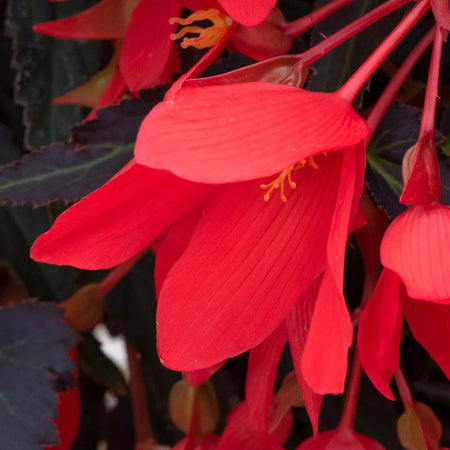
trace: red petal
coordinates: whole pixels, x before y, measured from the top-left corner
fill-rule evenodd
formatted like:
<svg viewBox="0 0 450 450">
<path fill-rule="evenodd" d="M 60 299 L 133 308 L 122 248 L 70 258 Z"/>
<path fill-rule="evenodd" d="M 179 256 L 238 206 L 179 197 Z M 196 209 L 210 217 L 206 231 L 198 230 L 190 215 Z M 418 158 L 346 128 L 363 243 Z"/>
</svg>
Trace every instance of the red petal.
<svg viewBox="0 0 450 450">
<path fill-rule="evenodd" d="M 402 329 L 403 311 L 406 295 L 405 290 L 401 282 L 395 274 L 384 268 L 374 292 L 361 317 L 358 332 L 358 347 L 362 366 L 376 388 L 389 399 L 395 400 L 389 386 L 390 381 L 399 366 L 399 348 Z"/>
<path fill-rule="evenodd" d="M 219 2 L 225 10 L 229 16 L 244 26 L 252 27 L 258 25 L 264 21 L 270 13 L 271 9 L 275 7 L 277 0 L 219 0 Z"/>
<path fill-rule="evenodd" d="M 145 119 L 138 134 L 135 153 L 137 162 L 155 168 L 166 169 L 186 179 L 211 183 L 219 183 L 246 180 L 274 174 L 310 156 L 325 152 L 339 150 L 361 142 L 369 131 L 366 122 L 353 111 L 352 106 L 334 94 L 311 92 L 288 86 L 262 82 L 253 82 L 233 85 L 182 88 L 173 98 L 157 105 Z"/>
<path fill-rule="evenodd" d="M 450 306 L 446 305 L 441 305 L 429 302 L 425 302 L 410 300 L 405 303 L 405 316 L 414 338 L 421 344 L 441 368 L 445 374 L 450 380 L 450 355 L 449 351 L 450 345 L 450 336 L 449 332 L 450 326 Z"/>
<path fill-rule="evenodd" d="M 120 61 L 120 69 L 131 91 L 135 92 L 145 88 L 154 87 L 156 81 L 163 72 L 170 55 L 173 42 L 168 36 L 176 30 L 176 25 L 169 24 L 169 18 L 180 16 L 181 6 L 178 1 L 168 0 L 164 1 L 146 0 L 141 0 L 133 13 L 124 39 L 123 50 Z"/>
<path fill-rule="evenodd" d="M 441 27 L 448 31 L 450 30 L 450 10 L 449 5 L 447 0 L 431 0 L 431 7 L 436 21 L 439 25 Z"/>
<path fill-rule="evenodd" d="M 245 390 L 249 421 L 252 432 L 256 435 L 264 435 L 268 433 L 270 407 L 272 402 L 274 384 L 279 360 L 287 340 L 287 334 L 284 324 L 281 324 L 273 333 L 260 344 L 250 351 L 248 364 Z"/>
<path fill-rule="evenodd" d="M 205 198 L 211 190 L 209 186 L 190 183 L 163 171 L 155 171 L 133 163 L 127 170 L 123 171 L 101 187 L 60 215 L 50 230 L 38 238 L 31 249 L 31 257 L 38 261 L 61 265 L 69 265 L 86 269 L 101 269 L 113 267 L 135 255 L 146 246 L 172 223 L 177 220 Z"/>
<path fill-rule="evenodd" d="M 446 304 L 450 303 L 450 206 L 434 204 L 433 205 L 412 207 L 393 221 L 386 232 L 381 245 L 381 259 L 384 266 L 397 273 L 404 283 L 409 296 L 415 299 L 428 300 Z"/>
<path fill-rule="evenodd" d="M 346 244 L 359 203 L 363 182 L 365 163 L 365 153 L 362 145 L 345 151 L 339 183 L 339 190 L 327 244 L 327 256 L 328 266 L 323 278 L 317 298 L 302 358 L 302 372 L 306 381 L 315 392 L 323 394 L 343 392 L 347 371 L 348 350 L 352 344 L 353 334 L 353 328 L 343 293 L 343 279 L 345 252 Z"/>
<path fill-rule="evenodd" d="M 164 281 L 168 273 L 172 267 L 185 251 L 199 220 L 202 208 L 198 206 L 174 224 L 172 226 L 166 238 L 159 248 L 156 256 L 154 277 L 156 296 L 159 299 L 159 294 Z"/>
<path fill-rule="evenodd" d="M 117 39 L 122 38 L 125 34 L 130 17 L 134 8 L 139 0 L 102 0 L 90 8 L 78 14 L 66 18 L 34 25 L 33 30 L 40 33 L 59 38 L 79 40 L 96 40 Z"/>
<path fill-rule="evenodd" d="M 365 435 L 345 429 L 341 431 L 338 429 L 320 433 L 317 437 L 312 437 L 301 443 L 296 450 L 339 450 L 343 449 L 360 450 L 384 450 L 384 447 L 377 442 Z"/>
<path fill-rule="evenodd" d="M 246 450 L 283 450 L 281 445 L 287 438 L 292 427 L 293 417 L 291 412 L 288 413 L 270 436 L 272 439 L 262 436 L 259 439 L 251 433 L 248 418 L 248 411 L 246 403 L 242 402 L 231 411 L 227 419 L 227 425 L 220 439 L 216 450 L 229 450 L 233 449 Z"/>
<path fill-rule="evenodd" d="M 205 204 L 205 211 L 186 251 L 169 273 L 160 294 L 157 317 L 159 354 L 167 367 L 183 371 L 202 368 L 255 347 L 277 327 L 312 280 L 325 268 L 325 241 L 328 234 L 336 194 L 341 154 L 331 154 L 318 161 L 319 169 L 305 168 L 294 172 L 293 176 L 298 188 L 287 193 L 289 197 L 285 204 L 275 195 L 267 204 L 263 199 L 264 192 L 260 188 L 259 181 L 223 186 Z"/>
<path fill-rule="evenodd" d="M 321 283 L 322 277 L 318 277 L 308 288 L 297 303 L 292 309 L 286 318 L 285 323 L 288 333 L 288 338 L 293 362 L 297 378 L 304 399 L 305 405 L 312 425 L 314 436 L 318 431 L 319 417 L 322 399 L 321 395 L 314 392 L 306 382 L 301 369 L 301 361 L 308 332 L 318 291 Z"/>
</svg>

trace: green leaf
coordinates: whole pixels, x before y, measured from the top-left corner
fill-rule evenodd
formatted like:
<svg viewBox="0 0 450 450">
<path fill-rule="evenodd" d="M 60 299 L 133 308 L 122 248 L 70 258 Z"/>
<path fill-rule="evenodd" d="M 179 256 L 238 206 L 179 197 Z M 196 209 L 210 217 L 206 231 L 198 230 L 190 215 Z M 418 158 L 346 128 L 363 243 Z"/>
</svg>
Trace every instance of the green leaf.
<svg viewBox="0 0 450 450">
<path fill-rule="evenodd" d="M 72 371 L 74 367 L 72 361 L 66 352 L 76 344 L 76 337 L 70 327 L 61 321 L 62 310 L 55 305 L 30 302 L 27 302 L 0 309 L 0 431 L 2 447 L 13 450 L 42 450 L 42 444 L 58 444 L 57 433 L 51 419 L 57 416 L 57 392 L 65 391 L 74 385 Z"/>
</svg>

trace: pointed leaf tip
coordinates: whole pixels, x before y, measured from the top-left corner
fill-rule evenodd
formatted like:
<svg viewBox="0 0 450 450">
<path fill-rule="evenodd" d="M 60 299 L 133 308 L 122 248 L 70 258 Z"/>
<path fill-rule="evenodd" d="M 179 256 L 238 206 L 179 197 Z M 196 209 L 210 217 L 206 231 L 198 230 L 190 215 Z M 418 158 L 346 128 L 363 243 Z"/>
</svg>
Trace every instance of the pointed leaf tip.
<svg viewBox="0 0 450 450">
<path fill-rule="evenodd" d="M 150 167 L 168 170 L 183 178 L 198 182 L 221 183 L 248 180 L 274 174 L 308 157 L 321 153 L 339 150 L 355 145 L 363 140 L 370 130 L 367 123 L 354 111 L 350 105 L 335 94 L 311 92 L 288 86 L 262 82 L 252 82 L 222 86 L 190 87 L 182 89 L 173 99 L 159 104 L 145 119 L 138 134 L 135 153 L 137 162 Z"/>
</svg>

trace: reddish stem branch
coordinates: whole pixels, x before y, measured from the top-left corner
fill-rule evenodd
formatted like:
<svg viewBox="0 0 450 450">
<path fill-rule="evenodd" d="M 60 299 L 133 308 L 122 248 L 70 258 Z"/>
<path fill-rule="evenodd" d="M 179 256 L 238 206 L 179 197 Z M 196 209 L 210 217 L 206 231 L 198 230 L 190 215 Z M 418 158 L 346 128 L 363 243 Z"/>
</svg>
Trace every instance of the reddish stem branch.
<svg viewBox="0 0 450 450">
<path fill-rule="evenodd" d="M 150 425 L 149 413 L 147 408 L 146 397 L 141 365 L 137 355 L 136 347 L 128 342 L 126 345 L 129 369 L 130 371 L 130 385 L 133 411 L 136 435 L 137 448 L 142 447 L 143 444 L 147 444 L 149 440 L 154 439 Z"/>
<path fill-rule="evenodd" d="M 381 95 L 378 99 L 367 120 L 371 131 L 365 142 L 367 145 L 371 139 L 382 118 L 395 97 L 398 91 L 417 62 L 433 40 L 434 31 L 433 29 L 428 32 L 414 48 L 398 69 Z"/>
<path fill-rule="evenodd" d="M 423 112 L 419 136 L 419 140 L 423 138 L 426 134 L 433 136 L 435 125 L 435 116 L 438 94 L 439 76 L 442 50 L 444 34 L 443 29 L 436 25 L 435 27 L 434 40 L 430 65 L 425 96 Z"/>
<path fill-rule="evenodd" d="M 347 389 L 345 404 L 343 413 L 339 424 L 338 429 L 342 431 L 349 430 L 353 430 L 354 418 L 356 409 L 361 377 L 362 369 L 357 349 L 356 347 L 355 350 L 349 383 Z"/>
<path fill-rule="evenodd" d="M 333 0 L 328 3 L 320 8 L 294 21 L 287 24 L 283 27 L 281 29 L 282 32 L 292 38 L 299 36 L 316 24 L 322 20 L 348 4 L 355 0 Z"/>
<path fill-rule="evenodd" d="M 375 8 L 330 36 L 323 41 L 299 55 L 301 63 L 305 66 L 311 64 L 330 51 L 345 41 L 377 21 L 409 2 L 411 0 L 389 0 L 376 8 Z"/>
<path fill-rule="evenodd" d="M 145 249 L 133 257 L 111 270 L 109 274 L 102 280 L 97 289 L 97 298 L 101 299 L 115 287 L 127 274 L 134 266 L 137 262 L 145 253 L 148 249 Z"/>
<path fill-rule="evenodd" d="M 353 102 L 357 94 L 374 72 L 395 47 L 411 29 L 429 8 L 429 0 L 421 0 L 400 23 L 378 47 L 341 88 L 336 93 L 351 104 Z"/>
</svg>

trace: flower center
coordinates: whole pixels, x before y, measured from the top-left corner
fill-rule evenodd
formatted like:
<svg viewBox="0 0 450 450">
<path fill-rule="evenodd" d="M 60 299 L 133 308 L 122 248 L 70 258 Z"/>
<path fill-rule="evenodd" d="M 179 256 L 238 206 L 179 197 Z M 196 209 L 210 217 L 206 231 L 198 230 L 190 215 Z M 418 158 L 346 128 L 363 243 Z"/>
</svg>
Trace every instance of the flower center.
<svg viewBox="0 0 450 450">
<path fill-rule="evenodd" d="M 261 184 L 260 187 L 262 189 L 268 189 L 264 195 L 264 199 L 267 203 L 270 200 L 272 192 L 276 190 L 280 189 L 280 194 L 282 202 L 287 202 L 287 198 L 285 194 L 285 182 L 287 178 L 288 186 L 292 189 L 296 189 L 296 183 L 292 180 L 291 175 L 291 171 L 299 169 L 305 167 L 306 165 L 310 166 L 315 169 L 318 169 L 318 164 L 314 161 L 314 157 L 310 157 L 302 160 L 300 162 L 283 170 L 277 178 L 268 184 Z M 322 154 L 326 157 L 326 152 Z"/>
<path fill-rule="evenodd" d="M 189 33 L 198 34 L 198 36 L 193 38 L 184 37 L 184 38 L 180 46 L 185 49 L 191 46 L 200 49 L 211 47 L 220 41 L 220 40 L 225 34 L 231 24 L 231 18 L 227 17 L 222 17 L 217 9 L 210 9 L 206 10 L 198 10 L 185 19 L 175 17 L 169 18 L 169 23 L 172 24 L 177 23 L 181 25 L 189 25 L 196 21 L 209 20 L 213 25 L 207 28 L 203 28 L 199 26 L 187 26 L 181 29 L 178 33 L 170 35 L 170 39 L 175 40 L 180 38 Z"/>
</svg>

